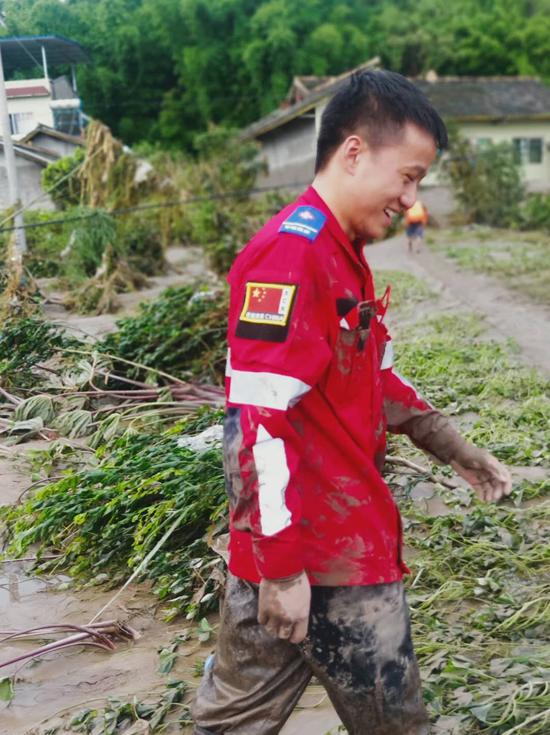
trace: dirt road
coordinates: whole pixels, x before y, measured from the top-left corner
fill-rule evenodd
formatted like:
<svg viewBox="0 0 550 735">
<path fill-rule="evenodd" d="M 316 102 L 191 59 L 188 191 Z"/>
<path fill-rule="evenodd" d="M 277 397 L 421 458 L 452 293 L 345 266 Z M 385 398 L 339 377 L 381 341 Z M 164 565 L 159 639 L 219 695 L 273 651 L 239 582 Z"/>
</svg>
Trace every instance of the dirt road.
<svg viewBox="0 0 550 735">
<path fill-rule="evenodd" d="M 490 326 L 493 338 L 512 339 L 517 343 L 523 362 L 550 377 L 550 309 L 534 303 L 507 289 L 490 277 L 459 269 L 447 259 L 433 252 L 425 246 L 419 254 L 408 254 L 405 236 L 400 235 L 367 248 L 367 258 L 374 270 L 394 269 L 408 272 L 425 280 L 440 294 L 441 299 L 438 308 L 453 311 L 458 310 L 477 314 Z"/>
</svg>

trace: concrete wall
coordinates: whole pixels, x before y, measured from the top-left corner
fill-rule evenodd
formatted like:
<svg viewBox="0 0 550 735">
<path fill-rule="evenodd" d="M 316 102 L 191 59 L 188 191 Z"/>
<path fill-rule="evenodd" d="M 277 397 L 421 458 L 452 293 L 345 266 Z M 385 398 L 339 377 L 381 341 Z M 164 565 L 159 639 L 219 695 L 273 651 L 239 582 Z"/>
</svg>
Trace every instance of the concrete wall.
<svg viewBox="0 0 550 735">
<path fill-rule="evenodd" d="M 426 206 L 431 217 L 436 224 L 444 225 L 445 219 L 455 210 L 455 204 L 452 191 L 447 185 L 438 185 L 434 186 L 421 186 L 417 196 Z"/>
<path fill-rule="evenodd" d="M 42 194 L 41 179 L 42 166 L 34 162 L 28 160 L 16 155 L 16 159 L 18 180 L 21 199 L 23 205 L 27 204 Z M 4 152 L 0 150 L 0 209 L 4 209 L 10 206 L 8 185 L 5 161 Z M 45 197 L 30 208 L 32 209 L 55 209 L 53 203 L 49 197 Z"/>
<path fill-rule="evenodd" d="M 313 115 L 295 120 L 261 137 L 262 152 L 268 167 L 268 175 L 262 175 L 258 182 L 258 186 L 287 186 L 291 189 L 303 189 L 305 185 L 313 179 L 316 135 L 315 130 L 315 119 Z"/>
</svg>

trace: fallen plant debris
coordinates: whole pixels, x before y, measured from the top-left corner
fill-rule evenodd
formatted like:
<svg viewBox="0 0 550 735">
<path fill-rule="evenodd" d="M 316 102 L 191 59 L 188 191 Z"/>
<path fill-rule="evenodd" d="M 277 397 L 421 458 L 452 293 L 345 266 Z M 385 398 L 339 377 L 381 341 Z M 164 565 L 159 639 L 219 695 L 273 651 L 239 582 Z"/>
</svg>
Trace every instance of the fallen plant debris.
<svg viewBox="0 0 550 735">
<path fill-rule="evenodd" d="M 39 490 L 24 505 L 0 510 L 10 536 L 9 553 L 19 558 L 32 544 L 39 544 L 39 554 L 52 549 L 61 556 L 37 564 L 42 572 L 65 569 L 82 581 L 107 582 L 114 587 L 122 583 L 156 544 L 176 518 L 181 518 L 171 537 L 143 571 L 143 577 L 154 580 L 154 590 L 165 605 L 165 615 L 169 620 L 182 611 L 191 617 L 212 608 L 223 581 L 223 561 L 208 546 L 206 535 L 212 525 L 218 523 L 220 533 L 224 530 L 226 501 L 221 455 L 219 445 L 211 445 L 203 451 L 195 451 L 177 443 L 182 434 L 192 434 L 221 419 L 220 411 L 203 411 L 159 434 L 127 432 L 107 446 L 102 444 L 96 451 L 97 465 L 82 471 L 69 470 L 64 478 Z"/>
<path fill-rule="evenodd" d="M 19 631 L 10 631 L 0 630 L 0 644 L 26 639 L 37 638 L 41 639 L 62 636 L 52 642 L 0 662 L 0 668 L 4 668 L 20 662 L 40 657 L 59 650 L 81 645 L 94 646 L 107 651 L 115 651 L 115 640 L 137 640 L 139 634 L 127 625 L 116 621 L 111 620 L 85 625 L 68 624 L 56 625 L 46 625 Z"/>
<path fill-rule="evenodd" d="M 142 367 L 130 364 L 133 362 L 167 372 L 179 378 L 188 379 L 192 377 L 222 385 L 225 370 L 228 296 L 226 289 L 213 289 L 208 287 L 182 286 L 166 289 L 156 301 L 141 305 L 138 315 L 117 321 L 117 331 L 106 336 L 97 346 L 98 350 L 132 362 L 116 365 L 126 378 L 143 380 L 145 373 Z"/>
<path fill-rule="evenodd" d="M 152 580 L 168 619 L 182 613 L 197 621 L 214 607 L 225 575 L 222 560 L 210 547 L 225 531 L 225 498 L 219 441 L 220 410 L 208 407 L 176 419 L 168 413 L 159 424 L 153 412 L 150 427 L 139 415 L 168 407 L 189 375 L 213 375 L 201 363 L 215 353 L 221 370 L 225 349 L 219 334 L 226 329 L 221 299 L 194 300 L 187 290 L 184 295 L 168 292 L 159 309 L 144 307 L 135 320 L 124 320 L 121 339 L 103 342 L 102 349 L 83 343 L 53 349 L 52 358 L 72 356 L 73 373 L 88 380 L 87 384 L 73 377 L 70 391 L 88 393 L 74 399 L 97 401 L 93 423 L 100 419 L 84 466 L 58 470 L 58 462 L 68 462 L 66 450 L 37 455 L 33 462 L 62 477 L 32 490 L 20 508 L 2 510 L 10 553 L 20 559 L 31 546 L 38 557 L 37 571 L 67 570 L 81 583 L 120 585 L 135 571 L 182 513 L 181 523 L 138 578 Z M 549 563 L 544 539 L 549 517 L 549 479 L 520 479 L 509 501 L 497 506 L 480 505 L 466 488 L 457 487 L 449 470 L 433 466 L 400 437 L 392 438 L 387 477 L 402 507 L 411 576 L 408 584 L 415 642 L 423 675 L 425 692 L 438 735 L 544 735 L 548 730 L 550 710 L 546 634 L 550 613 Z M 550 403 L 548 383 L 532 371 L 517 365 L 511 347 L 488 340 L 478 319 L 459 315 L 434 318 L 395 336 L 398 368 L 434 403 L 463 423 L 465 434 L 513 466 L 541 469 L 549 466 Z M 130 712 L 129 703 L 120 697 L 116 702 L 75 717 L 74 732 L 90 732 L 114 722 L 113 734 L 133 725 L 145 728 Z M 178 316 L 171 319 L 187 298 L 192 307 L 186 313 L 194 349 L 176 341 Z M 414 279 L 382 275 L 381 284 L 389 280 L 405 288 L 399 309 L 406 309 L 417 291 Z M 24 369 L 9 387 L 17 402 L 33 396 L 32 381 L 21 389 Z M 40 370 L 47 361 L 31 354 L 31 369 L 46 383 L 53 378 Z M 175 337 L 171 349 L 164 352 L 155 335 L 165 329 Z M 200 402 L 213 386 L 194 384 L 193 398 Z M 413 498 L 427 480 L 431 493 L 426 504 Z M 173 665 L 177 649 L 165 647 L 163 666 Z M 442 516 L 428 508 L 431 494 L 440 502 Z M 204 342 L 194 330 L 196 324 L 209 325 Z M 13 416 L 14 405 L 6 396 L 6 415 Z M 425 286 L 420 291 L 424 301 L 434 298 Z M 149 366 L 143 364 L 155 349 L 160 350 Z M 180 372 L 171 357 L 179 349 Z M 204 621 L 204 636 L 211 635 L 209 623 Z M 123 421 L 116 415 L 129 408 Z M 181 716 L 190 718 L 185 704 Z"/>
<path fill-rule="evenodd" d="M 184 726 L 192 723 L 189 705 L 183 702 L 189 686 L 185 681 L 175 680 L 169 682 L 158 691 L 148 692 L 134 696 L 131 700 L 113 697 L 105 698 L 95 698 L 89 702 L 87 707 L 75 714 L 65 715 L 65 711 L 60 711 L 57 718 L 48 717 L 46 721 L 37 724 L 27 731 L 29 735 L 54 735 L 67 732 L 88 733 L 95 735 L 152 735 L 156 733 L 181 732 Z M 51 724 L 52 720 L 62 717 L 62 725 Z M 90 706 L 97 701 L 108 702 L 103 706 Z"/>
<path fill-rule="evenodd" d="M 149 307 L 143 307 L 147 323 L 140 331 L 141 317 L 124 321 L 119 339 L 107 339 L 97 345 L 89 344 L 65 335 L 59 328 L 35 318 L 8 320 L 0 331 L 0 347 L 6 357 L 0 361 L 0 395 L 5 400 L 0 405 L 0 434 L 7 436 L 6 443 L 17 443 L 36 436 L 52 439 L 62 436 L 74 439 L 90 436 L 90 446 L 96 447 L 130 427 L 137 429 L 171 423 L 205 405 L 222 406 L 224 399 L 223 389 L 214 385 L 190 383 L 163 370 L 164 364 L 177 368 L 180 375 L 197 377 L 199 364 L 208 366 L 210 376 L 215 377 L 219 371 L 220 353 L 214 358 L 213 353 L 223 342 L 224 326 L 214 328 L 205 315 L 212 315 L 212 302 L 201 297 L 193 301 L 193 289 L 187 287 L 182 294 L 176 290 L 161 296 L 159 314 Z M 187 309 L 188 314 L 180 349 L 171 341 L 165 346 L 166 329 L 174 331 L 177 316 L 181 317 Z M 135 326 L 145 345 L 142 353 L 145 365 L 125 356 L 134 356 L 133 343 L 127 336 Z M 166 360 L 158 355 L 158 349 L 165 349 Z M 183 307 L 175 308 L 175 303 L 183 300 Z M 151 343 L 156 340 L 157 350 Z M 149 334 L 149 344 L 144 335 Z"/>
</svg>

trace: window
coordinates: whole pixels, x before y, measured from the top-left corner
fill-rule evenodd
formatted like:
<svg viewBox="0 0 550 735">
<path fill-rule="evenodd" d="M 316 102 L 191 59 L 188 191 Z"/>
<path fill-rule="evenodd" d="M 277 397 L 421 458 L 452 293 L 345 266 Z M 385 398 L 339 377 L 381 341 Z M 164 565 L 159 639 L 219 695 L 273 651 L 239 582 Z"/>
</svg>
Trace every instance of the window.
<svg viewBox="0 0 550 735">
<path fill-rule="evenodd" d="M 34 127 L 33 120 L 34 116 L 32 112 L 21 112 L 17 113 L 13 113 L 9 114 L 10 124 L 10 130 L 12 135 L 24 134 L 30 132 Z"/>
<path fill-rule="evenodd" d="M 54 126 L 55 129 L 68 134 L 77 135 L 81 135 L 82 127 L 81 113 L 79 108 L 53 108 Z"/>
<path fill-rule="evenodd" d="M 476 146 L 479 150 L 485 150 L 491 147 L 492 143 L 492 142 L 491 138 L 485 137 L 481 137 L 483 138 L 477 138 L 475 142 Z"/>
<path fill-rule="evenodd" d="M 513 142 L 516 161 L 523 164 L 538 164 L 542 163 L 543 155 L 543 140 L 540 138 L 515 138 Z"/>
</svg>

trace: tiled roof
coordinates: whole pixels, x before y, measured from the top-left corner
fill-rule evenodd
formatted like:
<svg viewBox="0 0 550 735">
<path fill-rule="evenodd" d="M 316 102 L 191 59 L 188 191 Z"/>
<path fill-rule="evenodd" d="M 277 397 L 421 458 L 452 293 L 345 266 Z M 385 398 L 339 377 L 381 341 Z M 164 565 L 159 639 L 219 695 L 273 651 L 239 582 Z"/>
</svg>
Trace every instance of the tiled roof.
<svg viewBox="0 0 550 735">
<path fill-rule="evenodd" d="M 430 81 L 424 78 L 411 80 L 422 89 L 443 117 L 465 120 L 469 119 L 500 120 L 508 118 L 525 119 L 548 116 L 550 120 L 550 89 L 538 79 L 533 77 L 438 77 L 432 73 L 429 77 Z M 278 109 L 247 127 L 242 134 L 244 138 L 258 137 L 287 123 L 315 107 L 333 95 L 355 70 L 351 71 L 322 84 L 314 89 L 301 100 L 284 109 Z"/>
<path fill-rule="evenodd" d="M 427 96 L 442 116 L 450 118 L 486 118 L 529 117 L 543 115 L 550 115 L 550 88 L 534 77 L 439 77 L 432 82 L 417 78 L 412 80 Z"/>
<path fill-rule="evenodd" d="M 6 88 L 6 93 L 8 98 L 28 97 L 45 96 L 49 96 L 50 92 L 48 88 L 44 86 L 28 86 L 26 87 L 18 87 Z"/>
<path fill-rule="evenodd" d="M 76 136 L 68 134 L 45 125 L 40 122 L 35 128 L 24 136 L 19 142 L 24 144 L 33 145 L 33 139 L 40 135 L 44 135 L 77 145 L 83 145 L 85 142 L 84 138 L 80 136 Z"/>
</svg>

